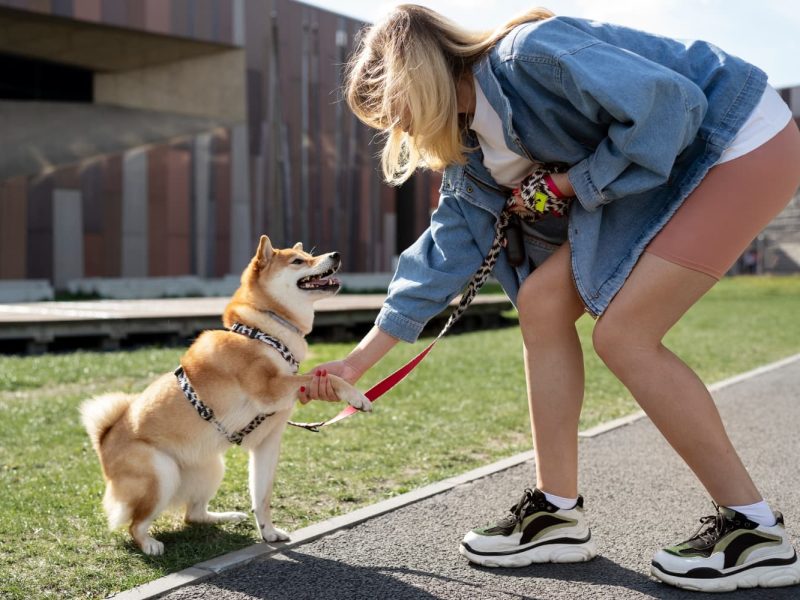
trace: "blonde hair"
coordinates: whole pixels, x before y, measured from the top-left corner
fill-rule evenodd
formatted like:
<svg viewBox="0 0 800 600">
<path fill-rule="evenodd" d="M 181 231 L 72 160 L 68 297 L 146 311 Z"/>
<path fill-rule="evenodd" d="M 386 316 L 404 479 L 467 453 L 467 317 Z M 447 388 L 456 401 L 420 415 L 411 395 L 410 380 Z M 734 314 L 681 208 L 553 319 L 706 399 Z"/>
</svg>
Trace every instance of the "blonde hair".
<svg viewBox="0 0 800 600">
<path fill-rule="evenodd" d="M 383 21 L 362 30 L 354 53 L 347 64 L 345 78 L 345 96 L 350 109 L 366 125 L 381 130 L 385 136 L 381 165 L 387 183 L 398 185 L 406 181 L 420 165 L 439 171 L 452 164 L 463 164 L 468 148 L 463 145 L 458 116 L 456 85 L 460 78 L 468 73 L 473 65 L 517 25 L 553 17 L 553 13 L 543 8 L 535 8 L 520 15 L 492 32 L 475 32 L 464 29 L 432 10 L 418 5 L 406 4 L 395 7 Z"/>
</svg>

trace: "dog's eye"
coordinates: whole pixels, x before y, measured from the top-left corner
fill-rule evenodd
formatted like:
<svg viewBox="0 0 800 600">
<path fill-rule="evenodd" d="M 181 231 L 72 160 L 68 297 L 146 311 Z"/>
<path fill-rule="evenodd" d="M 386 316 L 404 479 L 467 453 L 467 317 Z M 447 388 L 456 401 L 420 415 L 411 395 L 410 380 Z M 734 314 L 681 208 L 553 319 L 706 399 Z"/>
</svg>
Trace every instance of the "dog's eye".
<svg viewBox="0 0 800 600">
<path fill-rule="evenodd" d="M 300 265 L 305 263 L 305 260 L 298 258 L 297 258 L 293 260 L 291 264 L 296 265 Z"/>
</svg>

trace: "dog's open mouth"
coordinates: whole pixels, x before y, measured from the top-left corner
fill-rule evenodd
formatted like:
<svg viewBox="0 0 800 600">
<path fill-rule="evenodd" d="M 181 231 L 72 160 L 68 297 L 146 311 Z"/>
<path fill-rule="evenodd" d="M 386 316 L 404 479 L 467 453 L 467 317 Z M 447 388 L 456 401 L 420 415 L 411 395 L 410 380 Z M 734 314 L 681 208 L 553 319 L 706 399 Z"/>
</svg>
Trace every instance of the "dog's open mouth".
<svg viewBox="0 0 800 600">
<path fill-rule="evenodd" d="M 339 280 L 332 276 L 336 271 L 336 269 L 331 269 L 323 273 L 305 277 L 299 280 L 297 284 L 300 289 L 319 291 L 328 291 L 337 290 L 341 284 Z"/>
</svg>

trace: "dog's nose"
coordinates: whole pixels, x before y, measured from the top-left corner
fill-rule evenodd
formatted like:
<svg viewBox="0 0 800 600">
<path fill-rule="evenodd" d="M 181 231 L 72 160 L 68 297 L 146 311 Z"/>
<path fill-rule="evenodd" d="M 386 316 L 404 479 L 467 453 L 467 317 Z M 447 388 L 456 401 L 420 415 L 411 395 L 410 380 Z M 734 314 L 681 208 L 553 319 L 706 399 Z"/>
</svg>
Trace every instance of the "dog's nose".
<svg viewBox="0 0 800 600">
<path fill-rule="evenodd" d="M 330 258 L 336 261 L 339 261 L 340 259 L 340 254 L 337 252 L 333 252 L 330 254 Z"/>
</svg>

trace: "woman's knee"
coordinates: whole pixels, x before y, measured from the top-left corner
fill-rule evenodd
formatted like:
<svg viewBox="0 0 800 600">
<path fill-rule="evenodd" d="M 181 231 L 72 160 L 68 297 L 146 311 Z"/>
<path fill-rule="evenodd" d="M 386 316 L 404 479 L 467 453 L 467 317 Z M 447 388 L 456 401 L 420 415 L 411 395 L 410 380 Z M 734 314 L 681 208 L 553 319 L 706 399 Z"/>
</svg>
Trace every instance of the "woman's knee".
<svg viewBox="0 0 800 600">
<path fill-rule="evenodd" d="M 635 362 L 637 357 L 645 356 L 650 350 L 657 350 L 662 341 L 644 329 L 636 325 L 635 319 L 628 319 L 624 313 L 617 312 L 612 314 L 606 314 L 599 318 L 594 327 L 592 335 L 592 341 L 595 352 L 604 363 L 613 371 Z"/>
<path fill-rule="evenodd" d="M 556 269 L 554 265 L 548 265 L 548 261 L 528 277 L 523 283 L 518 293 L 517 304 L 523 334 L 527 330 L 540 330 L 544 328 L 561 327 L 565 325 L 572 326 L 583 312 L 583 306 L 571 280 L 571 273 L 568 269 Z"/>
</svg>

